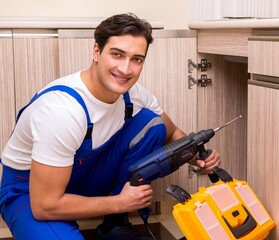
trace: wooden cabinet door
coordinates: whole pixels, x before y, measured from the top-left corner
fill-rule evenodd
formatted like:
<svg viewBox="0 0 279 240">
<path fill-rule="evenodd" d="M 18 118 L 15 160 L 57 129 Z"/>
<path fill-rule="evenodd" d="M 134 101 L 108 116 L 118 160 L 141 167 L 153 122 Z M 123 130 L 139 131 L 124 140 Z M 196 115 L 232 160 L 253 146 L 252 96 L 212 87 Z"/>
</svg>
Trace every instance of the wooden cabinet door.
<svg viewBox="0 0 279 240">
<path fill-rule="evenodd" d="M 197 57 L 196 48 L 196 37 L 189 31 L 190 34 L 185 37 L 155 37 L 154 43 L 151 43 L 147 56 L 143 71 L 139 81 L 150 91 L 155 95 L 160 105 L 163 109 L 170 117 L 177 126 L 187 133 L 196 131 L 197 127 L 197 88 L 188 89 L 188 59 L 193 59 L 194 61 Z M 191 178 L 188 174 L 188 164 L 185 164 L 177 171 L 168 176 L 153 182 L 155 192 L 154 197 L 155 201 L 174 199 L 166 193 L 167 187 L 171 184 L 176 184 L 182 187 L 189 192 L 197 191 L 197 177 L 195 176 Z"/>
<path fill-rule="evenodd" d="M 198 128 L 199 130 L 219 127 L 238 116 L 243 115 L 240 119 L 217 132 L 213 138 L 206 144 L 206 148 L 215 149 L 220 153 L 222 162 L 220 166 L 230 173 L 233 178 L 241 180 L 246 180 L 246 168 L 247 127 L 247 67 L 247 63 L 241 59 L 227 58 L 221 55 L 199 54 L 199 60 L 206 59 L 212 66 L 205 72 L 198 71 L 198 78 L 200 78 L 201 74 L 207 74 L 207 77 L 213 82 L 206 87 L 198 87 L 198 108 L 197 112 L 198 118 Z M 198 180 L 198 186 L 208 186 L 212 184 L 207 176 L 208 175 L 199 175 Z"/>
<path fill-rule="evenodd" d="M 87 31 L 79 31 L 78 36 L 80 37 L 63 37 L 59 38 L 59 61 L 60 77 L 68 75 L 87 68 L 91 65 L 93 58 L 93 45 L 94 41 L 93 36 L 93 31 L 91 29 L 92 37 L 83 37 L 83 34 L 87 33 Z M 61 29 L 60 33 L 63 35 L 63 31 Z"/>
<path fill-rule="evenodd" d="M 1 103 L 0 106 L 1 120 L 0 151 L 2 151 L 10 135 L 15 122 L 15 110 L 14 87 L 14 71 L 13 66 L 14 62 L 13 53 L 13 46 L 12 37 L 1 37 L 1 30 L 0 33 L 0 93 L 1 91 L 0 98 Z"/>
<path fill-rule="evenodd" d="M 13 46 L 11 30 L 0 30 L 0 94 L 0 110 L 1 116 L 0 127 L 1 131 L 0 136 L 0 151 L 2 152 L 4 148 L 14 126 L 15 120 L 15 109 L 14 86 L 14 71 L 13 66 L 14 62 L 13 53 Z M 0 215 L 0 228 L 6 226 Z M 0 165 L 0 178 L 2 174 L 2 165 Z"/>
<path fill-rule="evenodd" d="M 249 39 L 248 44 L 248 48 L 249 66 L 248 70 L 250 73 L 263 75 L 270 76 L 279 77 L 279 70 L 278 66 L 279 60 L 278 61 L 279 41 L 279 36 L 254 36 L 250 38 Z"/>
<path fill-rule="evenodd" d="M 58 39 L 56 38 L 50 37 L 46 34 L 45 36 L 40 36 L 39 32 L 31 37 L 25 32 L 19 35 L 15 30 L 14 37 L 14 62 L 15 84 L 16 112 L 27 103 L 32 98 L 34 94 L 48 83 L 54 80 L 59 77 L 58 58 Z"/>
<path fill-rule="evenodd" d="M 278 162 L 279 139 L 279 87 L 276 89 L 253 85 L 249 85 L 248 90 L 248 137 L 247 170 L 247 180 L 275 222 L 277 226 L 279 225 L 279 201 L 278 203 L 279 193 L 278 187 L 279 181 L 279 160 Z M 271 230 L 270 239 L 279 239 L 279 235 L 278 228 Z"/>
</svg>

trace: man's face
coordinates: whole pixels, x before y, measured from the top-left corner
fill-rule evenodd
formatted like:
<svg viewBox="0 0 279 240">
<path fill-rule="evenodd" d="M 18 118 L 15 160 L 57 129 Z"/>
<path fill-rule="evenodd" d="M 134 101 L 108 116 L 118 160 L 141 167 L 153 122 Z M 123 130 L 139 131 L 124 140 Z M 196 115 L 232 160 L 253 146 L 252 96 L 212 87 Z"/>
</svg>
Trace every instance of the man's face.
<svg viewBox="0 0 279 240">
<path fill-rule="evenodd" d="M 119 96 L 120 95 L 128 91 L 135 83 L 138 79 L 140 75 L 144 63 L 147 47 L 147 43 L 145 38 L 141 36 L 136 37 L 129 35 L 125 35 L 121 36 L 116 36 L 110 37 L 103 50 L 101 54 L 97 44 L 94 45 L 94 59 L 95 67 L 97 67 L 97 79 L 94 79 L 94 85 L 97 89 L 97 98 L 101 94 L 101 100 L 109 103 L 116 101 Z"/>
</svg>

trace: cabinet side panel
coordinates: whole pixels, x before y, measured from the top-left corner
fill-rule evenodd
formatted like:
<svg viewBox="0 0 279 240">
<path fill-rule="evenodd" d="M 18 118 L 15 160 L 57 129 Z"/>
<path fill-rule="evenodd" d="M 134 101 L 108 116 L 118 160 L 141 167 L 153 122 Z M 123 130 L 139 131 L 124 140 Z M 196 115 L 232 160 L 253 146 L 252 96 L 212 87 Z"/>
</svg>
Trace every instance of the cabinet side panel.
<svg viewBox="0 0 279 240">
<path fill-rule="evenodd" d="M 0 93 L 1 91 L 0 98 L 0 103 L 1 101 L 0 107 L 1 119 L 0 126 L 1 124 L 0 131 L 0 151 L 2 152 L 8 139 L 10 135 L 15 122 L 15 101 L 14 86 L 13 53 L 13 47 L 12 38 L 0 38 Z M 6 226 L 0 215 L 0 228 Z M 0 178 L 2 174 L 2 167 L 0 164 Z"/>
<path fill-rule="evenodd" d="M 276 225 L 279 225 L 279 214 L 278 212 L 279 204 L 278 200 L 279 196 L 278 188 L 279 178 L 279 164 L 278 160 L 279 140 L 279 90 L 259 86 L 249 85 L 248 92 L 248 102 L 249 106 L 248 111 L 248 143 L 247 150 L 248 148 L 247 158 L 247 180 L 276 223 Z M 279 239 L 279 234 L 278 229 L 272 231 L 271 234 L 270 239 Z"/>
</svg>

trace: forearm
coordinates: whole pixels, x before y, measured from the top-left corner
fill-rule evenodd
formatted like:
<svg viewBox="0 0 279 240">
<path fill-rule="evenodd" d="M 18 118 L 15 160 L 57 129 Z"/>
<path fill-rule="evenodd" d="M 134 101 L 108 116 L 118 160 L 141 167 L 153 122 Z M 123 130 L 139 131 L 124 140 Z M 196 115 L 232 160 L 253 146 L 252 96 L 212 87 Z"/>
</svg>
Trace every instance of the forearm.
<svg viewBox="0 0 279 240">
<path fill-rule="evenodd" d="M 175 129 L 169 138 L 169 142 L 177 140 L 187 135 L 180 129 L 176 127 Z"/>
<path fill-rule="evenodd" d="M 102 197 L 89 197 L 66 193 L 65 190 L 68 184 L 72 171 L 72 167 L 53 167 L 45 165 L 33 160 L 32 162 L 30 178 L 30 201 L 33 214 L 36 219 L 41 220 L 70 220 L 74 219 L 95 217 L 110 213 L 125 211 L 124 207 L 128 204 L 123 203 L 124 199 L 121 195 Z"/>
<path fill-rule="evenodd" d="M 98 197 L 88 197 L 77 195 L 64 193 L 59 199 L 53 200 L 48 201 L 50 202 L 42 201 L 33 202 L 31 197 L 31 206 L 34 217 L 39 220 L 71 220 L 82 219 L 101 216 L 108 214 L 117 213 L 126 211 L 125 206 L 121 201 L 119 195 L 114 196 Z"/>
</svg>

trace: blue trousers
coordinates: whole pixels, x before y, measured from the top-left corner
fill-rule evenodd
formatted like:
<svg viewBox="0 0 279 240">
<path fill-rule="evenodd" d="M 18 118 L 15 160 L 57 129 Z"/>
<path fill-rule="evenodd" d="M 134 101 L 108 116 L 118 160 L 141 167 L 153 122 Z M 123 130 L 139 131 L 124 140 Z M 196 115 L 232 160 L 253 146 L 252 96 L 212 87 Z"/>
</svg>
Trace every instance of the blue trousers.
<svg viewBox="0 0 279 240">
<path fill-rule="evenodd" d="M 66 192 L 86 196 L 105 196 L 111 193 L 115 194 L 119 194 L 126 182 L 129 181 L 129 166 L 156 149 L 164 145 L 166 137 L 166 128 L 162 121 L 161 117 L 146 109 L 143 109 L 135 116 L 127 121 L 121 130 L 114 135 L 104 146 L 92 151 L 91 154 L 86 153 L 86 157 L 75 158 L 75 162 L 72 175 Z M 29 170 L 26 171 L 16 170 L 3 165 L 3 173 L 0 191 L 0 208 L 2 216 L 16 240 L 80 240 L 84 239 L 80 232 L 79 227 L 76 221 L 39 221 L 34 218 L 30 207 L 29 184 Z"/>
</svg>

